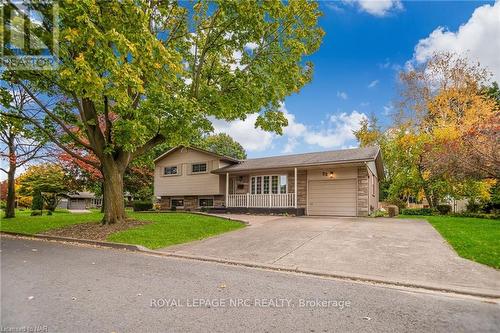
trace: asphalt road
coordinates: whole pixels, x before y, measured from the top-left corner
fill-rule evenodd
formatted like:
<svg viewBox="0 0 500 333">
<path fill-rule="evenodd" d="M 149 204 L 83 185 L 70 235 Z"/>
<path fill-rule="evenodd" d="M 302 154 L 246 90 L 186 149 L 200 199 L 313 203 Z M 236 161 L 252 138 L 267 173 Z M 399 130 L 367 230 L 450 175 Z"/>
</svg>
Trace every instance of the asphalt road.
<svg viewBox="0 0 500 333">
<path fill-rule="evenodd" d="M 1 329 L 36 328 L 50 332 L 240 332 L 298 331 L 303 332 L 379 332 L 383 331 L 406 332 L 500 332 L 500 305 L 479 300 L 400 290 L 365 284 L 195 261 L 152 256 L 124 251 L 67 245 L 42 241 L 1 238 Z"/>
</svg>

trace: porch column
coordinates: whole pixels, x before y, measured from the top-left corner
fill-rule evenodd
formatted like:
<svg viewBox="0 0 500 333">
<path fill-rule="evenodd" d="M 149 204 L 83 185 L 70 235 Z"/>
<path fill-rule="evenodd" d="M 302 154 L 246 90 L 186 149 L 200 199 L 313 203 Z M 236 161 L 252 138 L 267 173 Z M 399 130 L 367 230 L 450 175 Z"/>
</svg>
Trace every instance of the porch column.
<svg viewBox="0 0 500 333">
<path fill-rule="evenodd" d="M 229 196 L 229 173 L 226 173 L 226 180 L 225 197 L 226 207 L 229 207 L 228 203 L 229 201 L 228 194 Z"/>
<path fill-rule="evenodd" d="M 297 208 L 297 196 L 298 192 L 297 187 L 297 168 L 294 168 L 294 199 L 294 207 Z"/>
</svg>

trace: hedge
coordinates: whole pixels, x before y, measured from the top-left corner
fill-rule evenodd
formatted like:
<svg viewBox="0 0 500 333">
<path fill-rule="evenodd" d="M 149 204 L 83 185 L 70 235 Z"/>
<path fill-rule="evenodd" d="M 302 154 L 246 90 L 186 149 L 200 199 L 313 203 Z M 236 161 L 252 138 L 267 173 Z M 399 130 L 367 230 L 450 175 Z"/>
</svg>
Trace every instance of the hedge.
<svg viewBox="0 0 500 333">
<path fill-rule="evenodd" d="M 133 204 L 133 210 L 136 211 L 145 211 L 152 210 L 153 206 L 153 203 L 149 201 L 134 201 Z"/>
<path fill-rule="evenodd" d="M 433 210 L 429 208 L 405 208 L 407 209 L 402 209 L 401 212 L 402 215 L 418 215 L 429 216 L 433 215 Z"/>
</svg>

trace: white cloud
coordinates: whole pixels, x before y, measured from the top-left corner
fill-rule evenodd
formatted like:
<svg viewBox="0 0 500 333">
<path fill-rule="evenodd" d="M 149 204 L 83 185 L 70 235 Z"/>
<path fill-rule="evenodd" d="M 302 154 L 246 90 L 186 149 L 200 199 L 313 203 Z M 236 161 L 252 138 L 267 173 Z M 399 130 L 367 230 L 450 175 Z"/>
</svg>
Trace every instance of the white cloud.
<svg viewBox="0 0 500 333">
<path fill-rule="evenodd" d="M 379 81 L 380 80 L 373 80 L 373 81 L 369 83 L 368 88 L 374 88 L 377 84 L 378 86 Z"/>
<path fill-rule="evenodd" d="M 419 41 L 415 48 L 414 56 L 414 60 L 420 63 L 424 62 L 437 52 L 449 51 L 458 53 L 480 63 L 488 68 L 494 75 L 495 80 L 500 81 L 500 2 L 497 2 L 493 5 L 484 5 L 476 8 L 471 17 L 467 22 L 459 27 L 458 31 L 454 32 L 450 31 L 443 27 L 438 27 L 426 38 Z"/>
<path fill-rule="evenodd" d="M 368 116 L 355 110 L 350 113 L 343 113 L 336 115 L 331 115 L 327 123 L 322 128 L 315 130 L 309 129 L 304 136 L 304 141 L 308 144 L 317 145 L 323 148 L 334 149 L 343 148 L 352 146 L 352 142 L 356 139 L 352 131 L 360 128 L 360 121 Z"/>
<path fill-rule="evenodd" d="M 348 96 L 346 92 L 341 91 L 337 91 L 337 97 L 342 98 L 340 99 L 347 100 L 348 98 Z"/>
<path fill-rule="evenodd" d="M 381 17 L 386 15 L 393 11 L 403 9 L 403 6 L 400 0 L 344 0 L 344 2 L 352 4 L 352 3 L 356 3 L 359 8 L 363 11 L 375 16 Z"/>
<path fill-rule="evenodd" d="M 285 139 L 282 149 L 282 153 L 291 153 L 301 144 L 316 146 L 325 149 L 338 149 L 352 147 L 355 142 L 355 138 L 352 131 L 359 129 L 361 119 L 367 119 L 366 115 L 355 110 L 350 113 L 342 113 L 331 115 L 324 121 L 320 121 L 318 126 L 309 126 L 297 121 L 296 116 L 288 111 L 284 104 L 279 108 L 284 114 L 288 121 L 288 125 L 283 129 L 283 135 L 281 138 Z M 275 145 L 275 141 L 281 137 L 277 135 L 254 127 L 258 114 L 251 114 L 245 121 L 239 120 L 228 122 L 211 118 L 215 133 L 225 133 L 231 136 L 243 146 L 248 152 L 259 152 L 271 148 Z"/>
<path fill-rule="evenodd" d="M 211 120 L 215 133 L 225 133 L 229 135 L 242 145 L 247 151 L 253 152 L 262 151 L 271 147 L 275 134 L 263 130 L 255 127 L 255 123 L 259 114 L 251 114 L 244 120 L 237 120 L 230 122 L 213 118 Z"/>
</svg>

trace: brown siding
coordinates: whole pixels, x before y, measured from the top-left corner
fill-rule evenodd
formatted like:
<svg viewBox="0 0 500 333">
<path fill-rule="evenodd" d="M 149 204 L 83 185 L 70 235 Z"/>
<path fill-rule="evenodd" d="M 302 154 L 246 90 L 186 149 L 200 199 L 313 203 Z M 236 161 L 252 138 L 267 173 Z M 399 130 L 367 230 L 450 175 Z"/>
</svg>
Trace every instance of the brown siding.
<svg viewBox="0 0 500 333">
<path fill-rule="evenodd" d="M 359 166 L 358 169 L 358 174 L 357 181 L 358 185 L 357 194 L 357 206 L 358 216 L 368 216 L 369 212 L 369 196 L 368 171 L 365 166 Z"/>
</svg>

